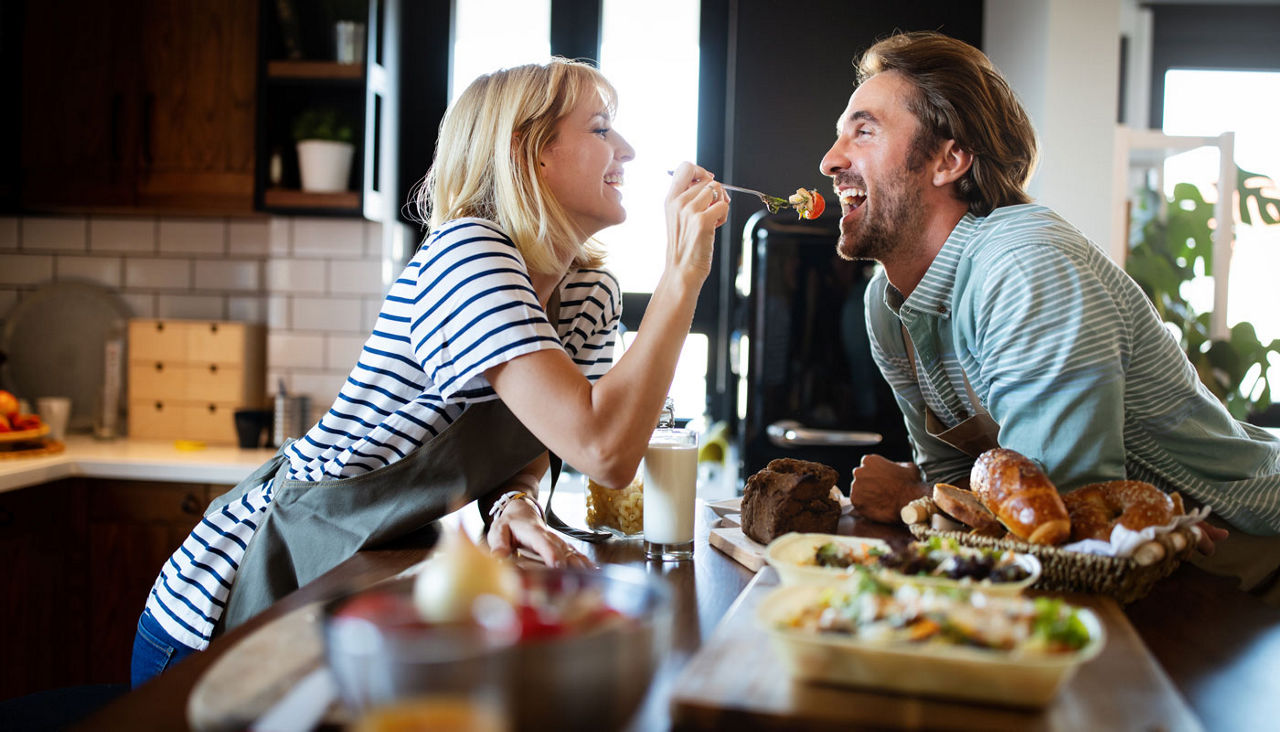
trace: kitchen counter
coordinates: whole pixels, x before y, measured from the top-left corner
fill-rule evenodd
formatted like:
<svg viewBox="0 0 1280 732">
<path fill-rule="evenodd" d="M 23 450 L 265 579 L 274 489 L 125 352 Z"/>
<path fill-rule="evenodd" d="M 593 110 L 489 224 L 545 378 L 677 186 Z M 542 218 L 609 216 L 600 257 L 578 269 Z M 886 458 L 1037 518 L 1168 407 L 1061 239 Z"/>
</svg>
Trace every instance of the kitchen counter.
<svg viewBox="0 0 1280 732">
<path fill-rule="evenodd" d="M 179 450 L 173 441 L 141 440 L 122 438 L 111 440 L 99 440 L 83 435 L 71 435 L 66 441 L 66 449 L 58 454 L 40 457 L 11 457 L 0 461 L 0 493 L 71 477 L 200 483 L 234 485 L 274 455 L 274 449 L 242 449 L 237 447 L 211 446 L 196 450 Z"/>
</svg>

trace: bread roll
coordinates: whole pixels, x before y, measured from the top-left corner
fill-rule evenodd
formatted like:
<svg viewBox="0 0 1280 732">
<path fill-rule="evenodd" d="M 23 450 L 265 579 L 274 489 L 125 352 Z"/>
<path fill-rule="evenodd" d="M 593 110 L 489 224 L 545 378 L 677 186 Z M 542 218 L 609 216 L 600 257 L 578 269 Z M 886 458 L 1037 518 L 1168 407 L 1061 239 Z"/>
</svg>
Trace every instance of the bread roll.
<svg viewBox="0 0 1280 732">
<path fill-rule="evenodd" d="M 979 499 L 1012 534 L 1031 543 L 1056 545 L 1065 542 L 1070 536 L 1070 522 L 1066 508 L 1056 488 L 1037 464 L 1013 450 L 998 448 L 982 453 L 971 470 L 970 486 Z"/>
<path fill-rule="evenodd" d="M 973 492 L 946 483 L 939 483 L 934 486 L 932 497 L 934 502 L 942 511 L 969 527 L 987 536 L 993 532 L 1003 533 L 1003 528 L 990 510 L 984 506 Z"/>
</svg>

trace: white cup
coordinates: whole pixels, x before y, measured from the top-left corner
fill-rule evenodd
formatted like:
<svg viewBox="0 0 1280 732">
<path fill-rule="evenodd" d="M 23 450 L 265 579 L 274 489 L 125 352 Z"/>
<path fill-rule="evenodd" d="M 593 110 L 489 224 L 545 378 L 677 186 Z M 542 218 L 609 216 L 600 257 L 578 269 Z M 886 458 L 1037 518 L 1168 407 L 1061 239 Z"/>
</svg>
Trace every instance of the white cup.
<svg viewBox="0 0 1280 732">
<path fill-rule="evenodd" d="M 50 431 L 49 435 L 52 439 L 61 441 L 65 439 L 67 426 L 71 412 L 71 399 L 67 397 L 41 397 L 37 400 L 37 412 L 43 422 L 49 426 Z"/>
<path fill-rule="evenodd" d="M 663 561 L 678 561 L 691 559 L 693 555 L 694 519 L 696 492 L 698 434 L 694 430 L 661 428 L 654 431 L 644 457 L 644 490 L 643 521 L 646 557 Z"/>
</svg>

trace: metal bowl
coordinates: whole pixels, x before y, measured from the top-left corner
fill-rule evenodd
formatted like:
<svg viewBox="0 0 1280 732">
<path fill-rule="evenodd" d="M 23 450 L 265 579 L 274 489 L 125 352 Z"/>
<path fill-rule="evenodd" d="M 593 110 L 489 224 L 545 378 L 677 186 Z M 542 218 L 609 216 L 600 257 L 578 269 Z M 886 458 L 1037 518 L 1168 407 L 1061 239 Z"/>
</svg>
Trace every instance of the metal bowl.
<svg viewBox="0 0 1280 732">
<path fill-rule="evenodd" d="M 568 593 L 595 591 L 626 620 L 579 633 L 524 641 L 474 626 L 440 628 L 417 624 L 381 624 L 338 616 L 339 610 L 358 598 L 385 594 L 411 603 L 413 578 L 397 580 L 327 603 L 324 615 L 325 654 L 346 706 L 356 716 L 383 705 L 437 693 L 464 695 L 483 690 L 497 699 L 510 729 L 616 729 L 626 724 L 643 698 L 669 642 L 672 620 L 671 595 L 663 580 L 632 567 L 608 566 L 598 570 L 522 568 L 525 591 L 559 598 Z"/>
</svg>

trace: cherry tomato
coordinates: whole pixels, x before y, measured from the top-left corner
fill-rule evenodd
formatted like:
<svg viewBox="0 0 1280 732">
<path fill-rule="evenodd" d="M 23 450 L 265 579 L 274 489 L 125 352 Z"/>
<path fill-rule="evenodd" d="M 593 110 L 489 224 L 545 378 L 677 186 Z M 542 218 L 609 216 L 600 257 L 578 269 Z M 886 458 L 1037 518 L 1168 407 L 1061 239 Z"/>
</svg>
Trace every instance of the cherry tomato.
<svg viewBox="0 0 1280 732">
<path fill-rule="evenodd" d="M 825 211 L 825 199 L 814 190 L 810 191 L 811 197 L 811 204 L 809 208 L 804 214 L 804 218 L 809 219 L 816 219 Z"/>
</svg>

